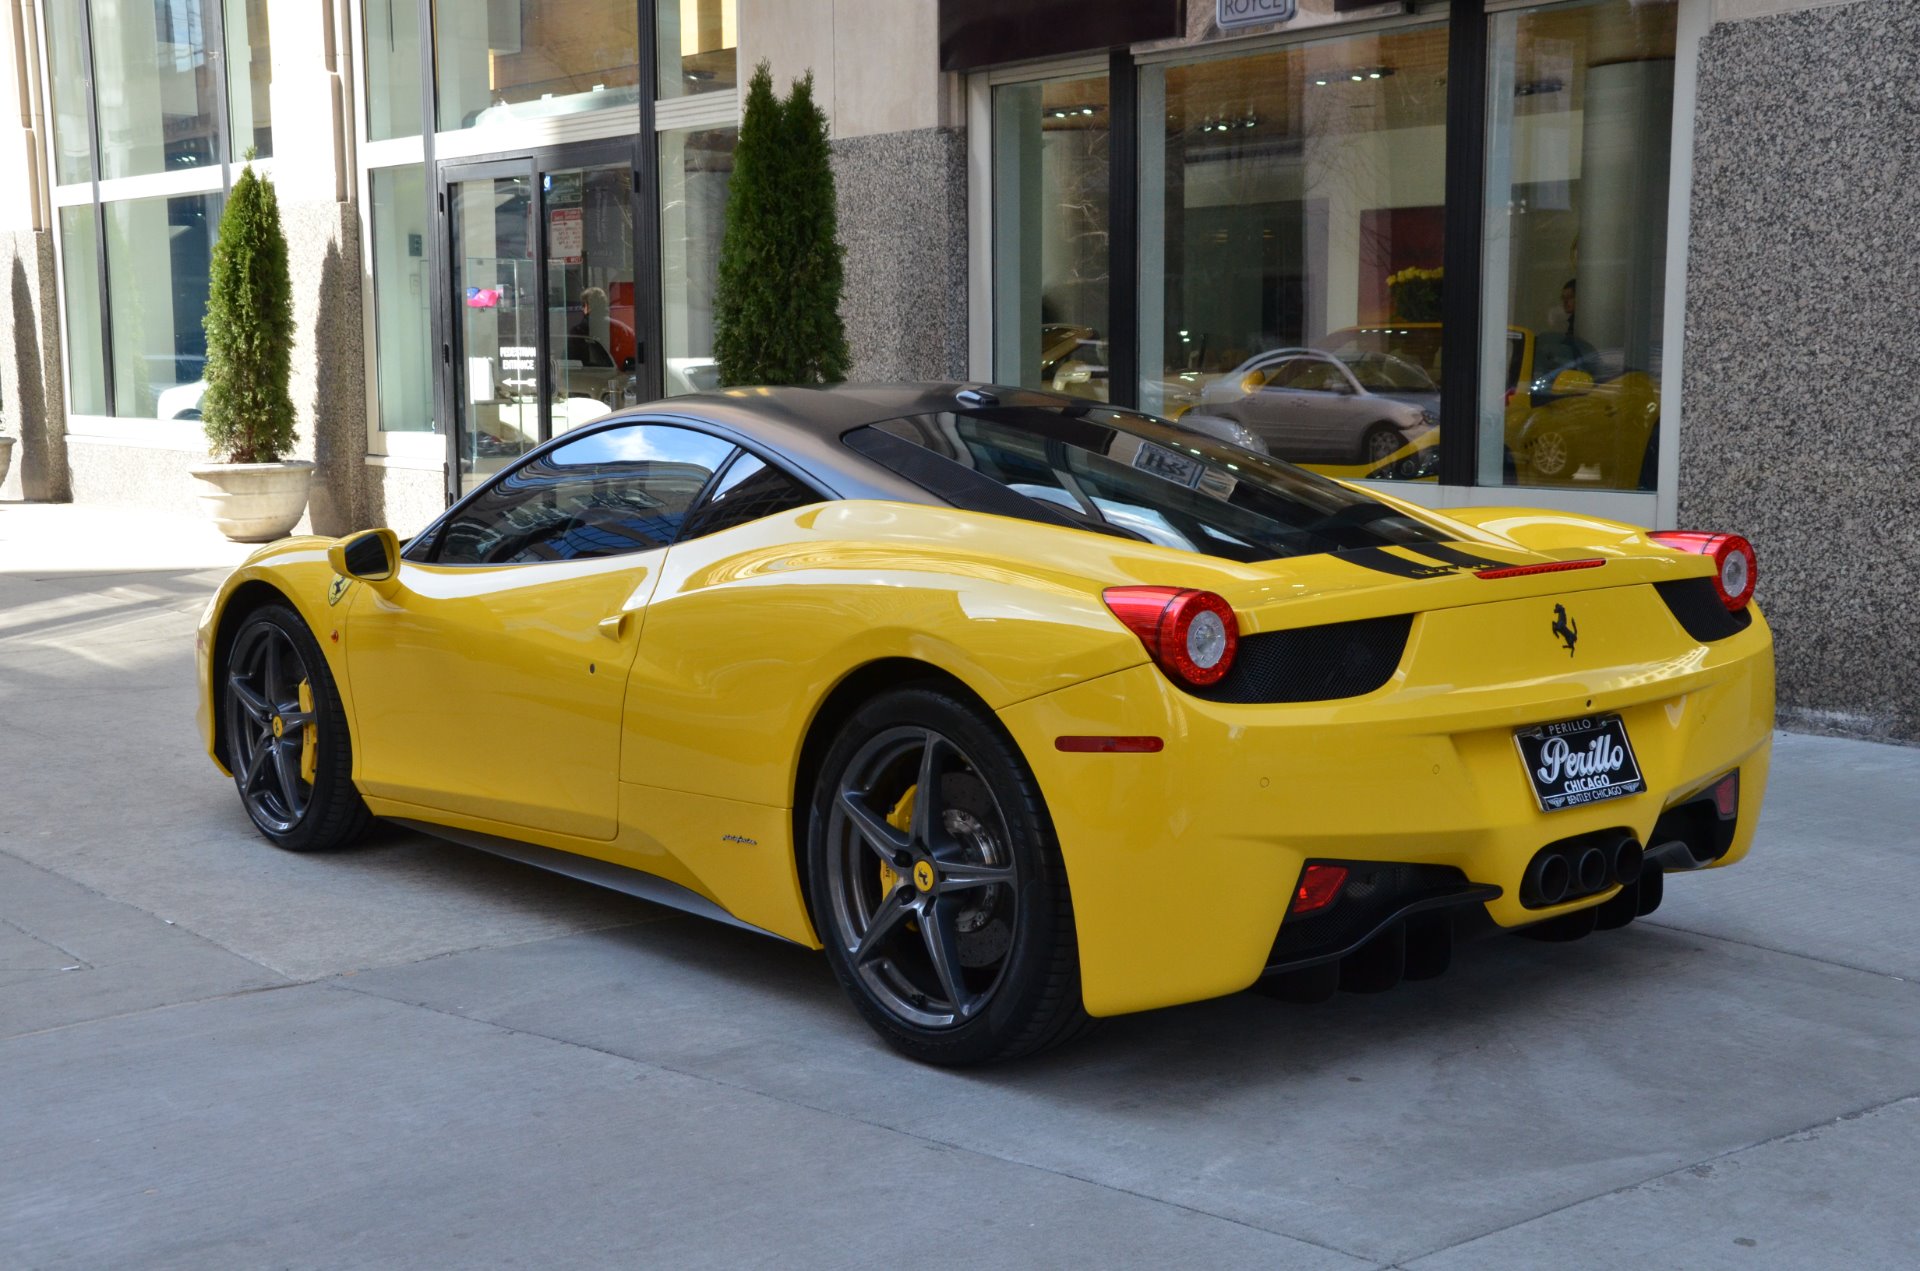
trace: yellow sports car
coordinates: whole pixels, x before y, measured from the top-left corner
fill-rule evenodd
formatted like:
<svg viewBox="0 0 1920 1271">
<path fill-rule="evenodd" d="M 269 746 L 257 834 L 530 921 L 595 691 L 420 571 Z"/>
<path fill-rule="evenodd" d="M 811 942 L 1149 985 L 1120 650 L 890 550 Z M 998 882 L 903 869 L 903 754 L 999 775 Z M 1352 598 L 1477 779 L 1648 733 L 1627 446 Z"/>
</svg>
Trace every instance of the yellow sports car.
<svg viewBox="0 0 1920 1271">
<path fill-rule="evenodd" d="M 556 438 L 501 472 L 404 545 L 388 531 L 289 540 L 260 550 L 222 585 L 199 627 L 200 724 L 209 752 L 266 838 L 294 851 L 337 847 L 379 816 L 817 948 L 874 1029 L 909 1056 L 950 1065 L 1003 1059 L 1060 1042 L 1093 1018 L 1231 993 L 1257 984 L 1296 999 L 1378 988 L 1443 970 L 1461 920 L 1565 938 L 1623 924 L 1659 904 L 1664 874 L 1728 864 L 1748 849 L 1766 780 L 1774 699 L 1770 632 L 1753 603 L 1752 549 L 1732 534 L 1659 534 L 1567 514 L 1484 508 L 1436 515 L 1121 409 L 1047 393 L 981 385 L 732 390 L 629 410 Z"/>
</svg>

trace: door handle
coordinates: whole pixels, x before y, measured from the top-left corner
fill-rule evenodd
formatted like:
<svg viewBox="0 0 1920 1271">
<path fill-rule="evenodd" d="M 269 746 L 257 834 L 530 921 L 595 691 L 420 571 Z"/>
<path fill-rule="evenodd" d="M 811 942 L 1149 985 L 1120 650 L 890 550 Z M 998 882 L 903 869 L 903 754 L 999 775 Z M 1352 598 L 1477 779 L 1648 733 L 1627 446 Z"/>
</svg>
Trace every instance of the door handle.
<svg viewBox="0 0 1920 1271">
<path fill-rule="evenodd" d="M 628 624 L 629 612 L 623 611 L 602 619 L 597 625 L 601 634 L 613 640 L 617 641 L 623 638 Z"/>
</svg>

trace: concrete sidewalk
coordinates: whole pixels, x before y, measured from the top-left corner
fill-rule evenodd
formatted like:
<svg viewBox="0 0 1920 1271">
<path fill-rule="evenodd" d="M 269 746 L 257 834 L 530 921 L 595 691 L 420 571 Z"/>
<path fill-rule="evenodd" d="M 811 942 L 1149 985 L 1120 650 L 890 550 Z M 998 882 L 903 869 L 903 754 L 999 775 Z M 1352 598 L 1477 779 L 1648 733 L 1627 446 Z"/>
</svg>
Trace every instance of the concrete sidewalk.
<svg viewBox="0 0 1920 1271">
<path fill-rule="evenodd" d="M 256 836 L 193 733 L 192 626 L 221 573 L 244 553 L 190 520 L 0 503 L 0 1267 L 519 1265 L 1542 1267 L 1907 1267 L 1920 1249 L 1920 957 L 1911 911 L 1920 890 L 1920 751 L 1782 735 L 1756 853 L 1736 869 L 1672 880 L 1655 918 L 1566 946 L 1496 938 L 1466 947 L 1445 979 L 1303 1009 L 1248 995 L 1111 1022 L 1071 1049 L 1007 1068 L 956 1075 L 907 1065 L 867 1033 L 817 955 L 409 834 L 384 830 L 358 849 L 320 858 L 278 853 Z"/>
</svg>

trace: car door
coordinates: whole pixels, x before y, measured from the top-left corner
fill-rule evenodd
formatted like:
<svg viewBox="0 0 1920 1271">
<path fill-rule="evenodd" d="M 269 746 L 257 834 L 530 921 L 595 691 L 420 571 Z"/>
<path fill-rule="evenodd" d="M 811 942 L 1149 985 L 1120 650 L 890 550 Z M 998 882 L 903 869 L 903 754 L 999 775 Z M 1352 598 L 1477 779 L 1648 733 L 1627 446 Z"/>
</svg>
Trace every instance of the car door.
<svg viewBox="0 0 1920 1271">
<path fill-rule="evenodd" d="M 1275 457 L 1298 462 L 1323 460 L 1333 449 L 1331 438 L 1337 426 L 1338 413 L 1333 385 L 1345 383 L 1334 371 L 1335 363 L 1316 355 L 1302 355 L 1288 359 L 1273 368 L 1263 385 L 1255 390 L 1260 422 L 1259 427 Z"/>
<path fill-rule="evenodd" d="M 621 709 L 647 601 L 657 583 L 667 548 L 711 481 L 736 449 L 731 442 L 685 427 L 645 422 L 593 430 L 531 457 L 491 482 L 407 551 L 392 587 L 356 586 L 345 628 L 358 778 L 366 793 L 437 811 L 596 840 L 612 839 L 617 825 Z"/>
</svg>

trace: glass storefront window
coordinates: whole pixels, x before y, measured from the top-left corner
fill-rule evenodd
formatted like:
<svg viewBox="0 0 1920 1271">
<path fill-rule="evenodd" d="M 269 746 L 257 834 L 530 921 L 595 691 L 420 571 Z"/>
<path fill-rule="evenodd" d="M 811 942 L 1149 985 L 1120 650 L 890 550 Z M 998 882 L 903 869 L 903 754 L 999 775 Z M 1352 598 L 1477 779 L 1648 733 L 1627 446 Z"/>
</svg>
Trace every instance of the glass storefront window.
<svg viewBox="0 0 1920 1271">
<path fill-rule="evenodd" d="M 113 335 L 114 415 L 142 418 L 190 419 L 199 417 L 206 347 L 202 325 L 207 301 L 211 252 L 225 198 L 220 192 L 116 202 L 105 205 L 107 264 Z"/>
<path fill-rule="evenodd" d="M 632 0 L 488 0 L 484 2 L 436 0 L 434 11 L 439 127 L 444 132 L 513 120 L 557 116 L 637 104 L 638 13 Z"/>
<path fill-rule="evenodd" d="M 103 415 L 108 413 L 105 387 L 99 281 L 99 264 L 96 209 L 91 205 L 60 208 L 62 283 L 65 301 L 65 356 L 68 374 L 68 412 L 80 415 Z"/>
<path fill-rule="evenodd" d="M 371 225 L 379 427 L 386 432 L 430 432 L 435 430 L 428 297 L 431 284 L 427 248 L 429 229 L 424 167 L 418 164 L 371 172 Z"/>
<path fill-rule="evenodd" d="M 1109 259 L 1108 207 L 1110 126 L 1107 77 L 1103 76 L 999 86 L 993 92 L 995 311 L 994 376 L 999 382 L 1052 389 L 1102 401 L 1108 398 Z"/>
<path fill-rule="evenodd" d="M 734 91 L 738 84 L 736 0 L 655 0 L 658 64 L 656 89 L 658 98 L 665 99 L 716 91 Z"/>
<path fill-rule="evenodd" d="M 1484 484 L 1571 485 L 1593 488 L 1654 489 L 1658 450 L 1677 5 L 1670 0 L 1596 0 L 1590 3 L 1501 13 L 1490 18 L 1488 179 L 1485 271 L 1486 329 L 1482 332 L 1479 479 Z"/>
<path fill-rule="evenodd" d="M 224 19 L 228 58 L 229 116 L 233 162 L 243 161 L 250 146 L 261 159 L 272 156 L 271 63 L 269 40 L 268 0 L 225 0 Z"/>
<path fill-rule="evenodd" d="M 1343 477 L 1425 478 L 1437 472 L 1440 416 L 1440 303 L 1444 237 L 1447 28 L 1438 26 L 1314 42 L 1270 52 L 1143 69 L 1141 77 L 1142 407 L 1273 456 Z"/>
<path fill-rule="evenodd" d="M 737 129 L 729 128 L 667 131 L 659 135 L 662 257 L 661 288 L 664 390 L 669 396 L 718 388 L 718 368 L 713 356 L 713 303 Z"/>
<path fill-rule="evenodd" d="M 87 106 L 90 79 L 85 51 L 85 14 L 83 0 L 52 0 L 44 7 L 54 120 L 55 184 L 85 183 L 91 179 L 92 139 Z"/>
<path fill-rule="evenodd" d="M 210 0 L 92 0 L 93 54 L 103 180 L 212 166 L 219 164 L 217 95 L 222 89 L 218 60 L 210 56 Z"/>
<path fill-rule="evenodd" d="M 364 0 L 363 13 L 368 138 L 374 141 L 421 134 L 422 96 L 419 19 L 416 0 Z"/>
</svg>

